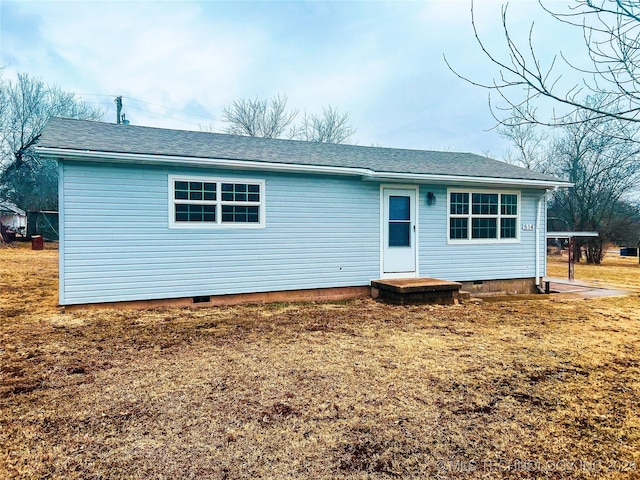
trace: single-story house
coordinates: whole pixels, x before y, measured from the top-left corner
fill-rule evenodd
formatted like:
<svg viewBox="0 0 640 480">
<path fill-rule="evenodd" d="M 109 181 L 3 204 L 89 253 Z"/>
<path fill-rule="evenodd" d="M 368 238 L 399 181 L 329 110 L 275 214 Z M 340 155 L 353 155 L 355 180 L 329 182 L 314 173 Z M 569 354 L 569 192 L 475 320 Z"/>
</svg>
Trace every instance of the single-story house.
<svg viewBox="0 0 640 480">
<path fill-rule="evenodd" d="M 545 272 L 546 195 L 548 190 L 571 185 L 557 178 L 470 153 L 441 152 L 302 142 L 55 118 L 50 120 L 37 144 L 39 155 L 59 162 L 60 305 L 169 300 L 175 303 L 348 297 L 366 293 L 373 279 L 427 277 L 458 281 L 474 291 L 534 292 Z"/>
</svg>

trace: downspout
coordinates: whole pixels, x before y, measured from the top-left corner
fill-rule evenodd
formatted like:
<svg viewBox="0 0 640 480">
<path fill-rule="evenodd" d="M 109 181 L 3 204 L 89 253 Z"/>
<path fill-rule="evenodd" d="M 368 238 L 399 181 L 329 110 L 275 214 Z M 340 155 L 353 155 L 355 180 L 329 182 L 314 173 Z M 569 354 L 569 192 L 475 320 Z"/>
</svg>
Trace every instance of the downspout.
<svg viewBox="0 0 640 480">
<path fill-rule="evenodd" d="M 540 196 L 537 207 L 536 221 L 535 234 L 536 238 L 535 243 L 535 283 L 538 293 L 545 293 L 545 291 L 541 284 L 540 265 L 540 250 L 541 215 L 542 209 L 546 201 L 547 195 L 546 189 L 544 194 Z M 546 237 L 545 239 L 545 246 L 546 244 Z"/>
</svg>

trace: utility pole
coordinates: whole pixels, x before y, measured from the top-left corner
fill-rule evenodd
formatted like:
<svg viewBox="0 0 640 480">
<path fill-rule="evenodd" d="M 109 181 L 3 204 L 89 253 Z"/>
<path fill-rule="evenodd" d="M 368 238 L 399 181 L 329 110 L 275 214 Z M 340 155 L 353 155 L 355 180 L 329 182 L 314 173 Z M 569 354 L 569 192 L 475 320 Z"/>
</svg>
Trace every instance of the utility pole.
<svg viewBox="0 0 640 480">
<path fill-rule="evenodd" d="M 117 110 L 117 124 L 121 124 L 122 122 L 122 96 L 117 96 L 115 99 L 116 106 Z"/>
</svg>

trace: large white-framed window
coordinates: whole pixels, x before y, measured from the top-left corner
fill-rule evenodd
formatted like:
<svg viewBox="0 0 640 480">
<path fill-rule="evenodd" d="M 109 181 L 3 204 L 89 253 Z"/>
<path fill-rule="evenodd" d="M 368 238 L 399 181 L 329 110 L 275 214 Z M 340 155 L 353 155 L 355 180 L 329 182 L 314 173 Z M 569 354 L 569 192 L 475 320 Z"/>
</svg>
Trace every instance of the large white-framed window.
<svg viewBox="0 0 640 480">
<path fill-rule="evenodd" d="M 462 243 L 519 242 L 520 196 L 519 191 L 465 189 L 449 189 L 447 193 L 447 237 L 449 243 Z"/>
<path fill-rule="evenodd" d="M 169 228 L 263 228 L 265 224 L 265 181 L 257 179 L 214 177 L 169 175 Z"/>
</svg>

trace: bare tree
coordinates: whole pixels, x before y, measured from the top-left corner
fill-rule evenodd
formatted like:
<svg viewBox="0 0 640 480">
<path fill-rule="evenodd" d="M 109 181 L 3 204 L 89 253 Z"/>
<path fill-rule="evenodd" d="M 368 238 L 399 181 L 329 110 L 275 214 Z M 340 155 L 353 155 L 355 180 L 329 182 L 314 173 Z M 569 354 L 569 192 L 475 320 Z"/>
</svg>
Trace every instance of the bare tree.
<svg viewBox="0 0 640 480">
<path fill-rule="evenodd" d="M 507 6 L 502 7 L 502 27 L 508 53 L 503 58 L 488 48 L 479 35 L 473 10 L 473 0 L 471 6 L 473 31 L 481 50 L 498 69 L 498 73 L 490 83 L 479 82 L 459 73 L 446 62 L 455 74 L 471 83 L 496 92 L 503 104 L 491 109 L 500 123 L 513 123 L 515 119 L 506 112 L 518 111 L 517 121 L 547 125 L 565 125 L 577 120 L 574 115 L 580 111 L 588 111 L 596 117 L 612 118 L 631 123 L 640 123 L 640 3 L 636 0 L 577 0 L 564 12 L 552 11 L 539 0 L 540 5 L 552 18 L 570 28 L 580 30 L 583 37 L 588 68 L 579 67 L 566 58 L 561 51 L 545 62 L 537 55 L 533 40 L 533 24 L 530 29 L 528 43 L 522 45 L 516 44 L 510 32 L 507 16 Z M 538 108 L 542 99 L 550 99 L 558 105 L 569 107 L 561 113 L 540 114 Z M 561 81 L 563 68 L 569 68 L 583 76 L 583 82 L 564 87 Z M 595 94 L 606 100 L 595 106 L 585 101 L 586 97 Z"/>
<path fill-rule="evenodd" d="M 0 90 L 4 99 L 4 107 L 0 113 L 0 144 L 2 161 L 0 165 L 0 198 L 7 200 L 26 210 L 55 209 L 57 204 L 57 170 L 52 162 L 41 160 L 32 148 L 48 121 L 52 116 L 97 120 L 102 119 L 103 111 L 93 108 L 76 98 L 74 94 L 62 91 L 59 87 L 47 85 L 41 80 L 22 73 L 15 82 L 7 81 L 0 83 Z"/>
<path fill-rule="evenodd" d="M 288 111 L 286 107 L 288 97 L 278 94 L 273 97 L 270 101 L 266 99 L 242 99 L 236 100 L 228 107 L 224 108 L 221 119 L 227 124 L 224 132 L 232 134 L 271 138 L 279 138 L 283 136 L 294 138 L 298 132 L 293 125 L 298 112 L 294 110 Z"/>
<path fill-rule="evenodd" d="M 604 237 L 609 239 L 617 245 L 621 245 L 634 247 L 637 246 L 640 238 L 640 204 L 629 200 L 623 200 L 618 202 L 610 217 L 605 220 L 599 231 L 601 232 Z M 587 260 L 596 258 L 598 254 L 603 255 L 602 250 L 599 242 L 593 242 L 587 245 Z"/>
<path fill-rule="evenodd" d="M 604 255 L 604 246 L 616 238 L 617 231 L 625 222 L 620 217 L 621 212 L 626 211 L 623 205 L 639 191 L 640 173 L 638 166 L 638 151 L 634 144 L 620 139 L 618 134 L 625 131 L 629 125 L 625 120 L 603 117 L 596 113 L 585 110 L 578 111 L 574 122 L 562 128 L 562 135 L 551 145 L 550 154 L 551 172 L 566 178 L 576 185 L 570 189 L 561 189 L 555 192 L 550 207 L 550 216 L 560 219 L 572 230 L 598 231 L 600 235 L 598 239 L 586 241 L 588 263 L 600 263 Z M 585 103 L 599 108 L 597 99 L 588 99 Z M 602 135 L 608 131 L 611 135 Z"/>
<path fill-rule="evenodd" d="M 240 99 L 235 101 L 223 110 L 222 121 L 227 124 L 224 129 L 225 133 L 270 138 L 278 138 L 297 139 L 314 142 L 333 143 L 346 143 L 356 131 L 349 123 L 349 114 L 340 112 L 330 106 L 324 107 L 322 115 L 310 114 L 305 113 L 301 123 L 295 123 L 299 111 L 286 109 L 287 100 L 286 96 L 279 94 L 270 99 Z M 204 131 L 208 129 L 201 126 Z"/>
<path fill-rule="evenodd" d="M 201 132 L 215 133 L 217 131 L 213 123 L 209 123 L 207 124 L 200 124 L 198 125 Z"/>
<path fill-rule="evenodd" d="M 305 113 L 299 135 L 300 139 L 313 142 L 332 143 L 340 144 L 345 143 L 355 134 L 355 130 L 349 123 L 350 114 L 346 112 L 342 113 L 330 106 L 323 108 L 323 115 L 308 115 Z"/>
<path fill-rule="evenodd" d="M 554 191 L 549 206 L 549 218 L 558 223 L 560 230 L 597 231 L 600 235 L 598 239 L 581 242 L 586 248 L 587 263 L 600 263 L 604 255 L 606 243 L 614 241 L 627 241 L 630 234 L 638 225 L 637 209 L 634 204 L 640 191 L 640 169 L 638 165 L 639 154 L 637 145 L 620 138 L 628 137 L 635 125 L 620 119 L 601 116 L 589 110 L 578 110 L 567 125 L 555 128 L 555 137 L 551 141 L 539 125 L 515 122 L 510 125 L 502 125 L 499 131 L 514 143 L 519 153 L 514 159 L 520 164 L 565 178 L 575 184 L 574 188 Z M 598 110 L 606 101 L 599 97 L 588 97 L 584 103 Z M 575 249 L 575 260 L 580 261 L 580 249 Z"/>
<path fill-rule="evenodd" d="M 516 122 L 510 125 L 502 124 L 498 130 L 501 135 L 512 142 L 515 148 L 516 153 L 508 152 L 504 159 L 509 163 L 516 164 L 528 169 L 543 172 L 549 171 L 551 167 L 548 154 L 547 145 L 549 138 L 549 132 L 540 129 L 539 125 Z M 512 114 L 517 117 L 517 111 Z"/>
<path fill-rule="evenodd" d="M 3 87 L 2 70 L 3 72 L 4 67 L 0 67 L 0 126 L 4 120 L 6 107 L 6 93 Z M 0 156 L 0 169 L 2 166 L 3 158 Z M 1 154 L 1 149 L 0 152 Z"/>
</svg>

